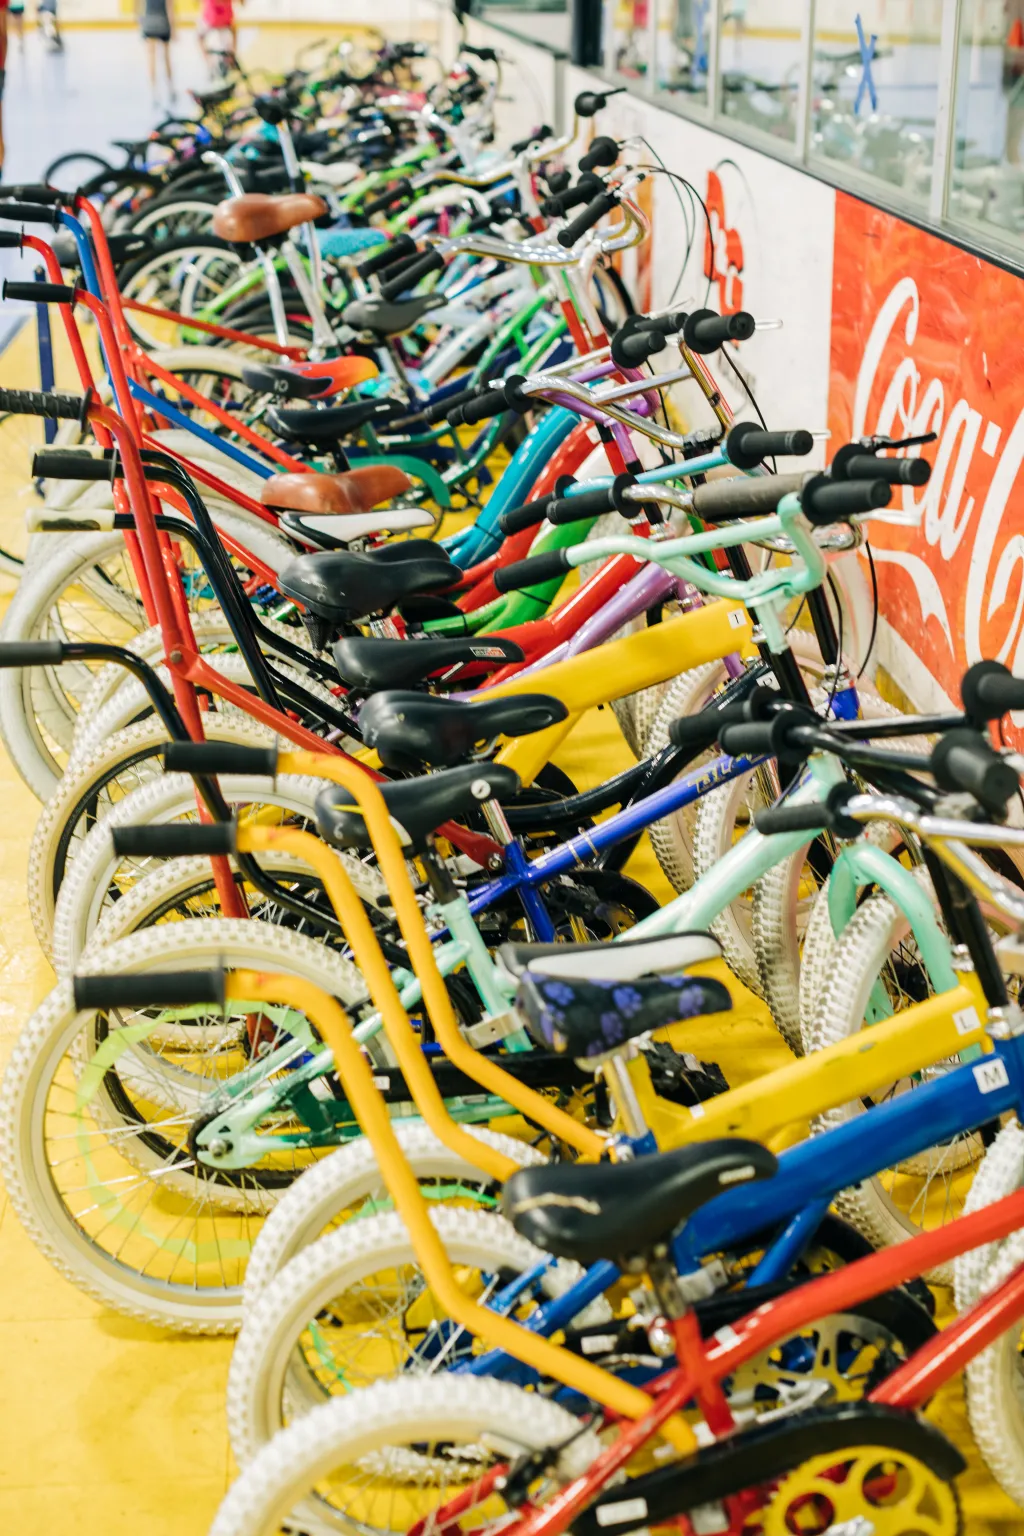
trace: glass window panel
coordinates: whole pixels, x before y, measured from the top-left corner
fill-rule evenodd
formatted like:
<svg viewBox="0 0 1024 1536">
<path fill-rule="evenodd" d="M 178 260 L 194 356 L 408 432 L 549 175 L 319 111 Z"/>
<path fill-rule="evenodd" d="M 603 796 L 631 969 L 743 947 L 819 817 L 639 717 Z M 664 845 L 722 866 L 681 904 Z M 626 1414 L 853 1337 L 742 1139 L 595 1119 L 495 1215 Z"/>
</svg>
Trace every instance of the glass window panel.
<svg viewBox="0 0 1024 1536">
<path fill-rule="evenodd" d="M 802 28 L 807 7 L 803 0 L 720 0 L 719 63 L 719 112 L 736 122 L 792 143 L 796 139 L 799 84 L 802 60 Z"/>
<path fill-rule="evenodd" d="M 708 50 L 710 29 L 713 24 L 714 5 L 711 0 L 658 0 L 655 52 L 656 87 L 660 90 L 673 93 L 682 103 L 689 102 L 705 105 L 708 99 Z"/>
<path fill-rule="evenodd" d="M 608 17 L 606 70 L 634 80 L 646 80 L 649 62 L 648 19 L 651 0 L 612 0 Z"/>
<path fill-rule="evenodd" d="M 929 195 L 934 145 L 941 29 L 945 0 L 865 0 L 858 6 L 855 0 L 818 0 L 815 10 L 812 87 L 812 153 L 895 187 L 922 203 Z"/>
<path fill-rule="evenodd" d="M 959 36 L 954 139 L 948 207 L 949 216 L 989 225 L 1020 238 L 1024 228 L 1024 3 L 1002 0 L 964 0 Z"/>
</svg>

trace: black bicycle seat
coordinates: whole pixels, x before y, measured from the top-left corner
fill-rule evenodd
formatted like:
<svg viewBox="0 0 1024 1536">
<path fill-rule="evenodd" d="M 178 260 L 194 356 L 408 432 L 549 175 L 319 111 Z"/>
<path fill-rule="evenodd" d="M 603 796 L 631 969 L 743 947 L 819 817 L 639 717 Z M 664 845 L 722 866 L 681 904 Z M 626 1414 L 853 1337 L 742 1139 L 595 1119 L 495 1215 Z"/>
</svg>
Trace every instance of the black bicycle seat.
<svg viewBox="0 0 1024 1536">
<path fill-rule="evenodd" d="M 658 1028 L 705 1015 L 731 1011 L 732 1004 L 728 989 L 717 979 L 685 975 L 640 977 L 629 982 L 561 977 L 527 970 L 521 979 L 516 1001 L 531 1036 L 544 1048 L 579 1059 L 600 1056 Z"/>
<path fill-rule="evenodd" d="M 556 1163 L 521 1169 L 507 1179 L 502 1196 L 503 1210 L 518 1232 L 548 1253 L 587 1265 L 602 1259 L 618 1260 L 645 1253 L 666 1240 L 702 1206 L 727 1189 L 738 1184 L 770 1178 L 777 1172 L 777 1157 L 757 1141 L 722 1138 L 616 1164 Z"/>
<path fill-rule="evenodd" d="M 359 712 L 359 725 L 366 745 L 375 748 L 383 765 L 405 772 L 424 764 L 434 767 L 450 767 L 472 756 L 475 750 L 501 735 L 516 737 L 543 730 L 567 718 L 568 710 L 560 700 L 541 694 L 525 694 L 468 702 L 401 690 L 389 690 L 373 695 Z"/>
<path fill-rule="evenodd" d="M 355 330 L 372 332 L 379 336 L 391 336 L 403 333 L 413 328 L 430 310 L 444 305 L 444 296 L 431 294 L 416 297 L 396 303 L 391 303 L 383 299 L 358 300 L 348 303 L 342 314 L 343 321 Z"/>
<path fill-rule="evenodd" d="M 492 798 L 512 798 L 521 786 L 518 775 L 507 767 L 490 764 L 469 764 L 420 778 L 380 785 L 390 817 L 398 826 L 404 841 L 414 848 L 421 847 L 427 837 L 446 822 L 462 818 L 473 808 Z M 315 804 L 317 825 L 324 839 L 333 846 L 344 849 L 366 849 L 372 846 L 363 816 L 350 792 L 341 786 L 330 785 L 318 794 Z"/>
<path fill-rule="evenodd" d="M 113 146 L 124 151 L 129 157 L 133 158 L 137 155 L 145 156 L 150 146 L 149 138 L 141 140 L 132 140 L 114 139 L 110 141 Z"/>
<path fill-rule="evenodd" d="M 376 560 L 374 552 L 320 552 L 299 556 L 281 569 L 279 582 L 282 593 L 302 604 L 307 611 L 335 626 L 366 615 L 388 611 L 404 598 L 417 593 L 442 589 L 455 581 L 460 573 L 443 551 L 424 542 L 424 551 L 420 557 L 397 560 Z"/>
<path fill-rule="evenodd" d="M 492 668 L 506 663 L 522 661 L 525 655 L 519 646 L 507 640 L 465 637 L 418 640 L 379 638 L 344 637 L 334 644 L 331 651 L 340 677 L 345 686 L 372 692 L 385 689 L 407 689 L 442 670 L 464 664 L 483 663 Z M 395 550 L 408 549 L 409 545 L 396 545 Z"/>
<path fill-rule="evenodd" d="M 230 99 L 235 93 L 235 87 L 231 83 L 204 91 L 190 91 L 194 98 L 204 110 L 221 105 Z"/>
<path fill-rule="evenodd" d="M 287 408 L 271 407 L 266 413 L 265 420 L 272 430 L 283 439 L 305 443 L 316 447 L 327 448 L 360 429 L 371 421 L 376 425 L 383 425 L 388 419 L 400 414 L 403 408 L 395 401 L 370 399 L 350 402 L 337 406 L 318 408 Z"/>
<path fill-rule="evenodd" d="M 275 365 L 244 364 L 242 368 L 242 379 L 249 388 L 259 392 L 273 394 L 281 399 L 291 398 L 308 399 L 323 392 L 332 385 L 329 378 L 304 375 L 286 367 Z"/>
</svg>

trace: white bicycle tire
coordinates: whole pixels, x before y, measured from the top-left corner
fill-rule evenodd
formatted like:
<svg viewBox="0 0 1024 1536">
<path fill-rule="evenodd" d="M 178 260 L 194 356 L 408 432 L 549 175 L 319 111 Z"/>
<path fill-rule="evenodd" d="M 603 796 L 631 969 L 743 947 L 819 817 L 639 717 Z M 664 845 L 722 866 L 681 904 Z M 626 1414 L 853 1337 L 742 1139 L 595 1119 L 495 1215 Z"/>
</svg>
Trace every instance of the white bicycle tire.
<svg viewBox="0 0 1024 1536">
<path fill-rule="evenodd" d="M 83 1231 L 57 1189 L 47 1157 L 44 1135 L 47 1086 L 65 1066 L 83 1016 L 75 1009 L 70 981 L 60 982 L 19 1035 L 0 1086 L 0 1168 L 11 1203 L 30 1239 L 58 1272 L 99 1303 L 150 1325 L 190 1333 L 232 1333 L 241 1322 L 242 1282 L 200 1290 L 141 1274 L 99 1250 Z M 211 963 L 212 954 L 256 968 L 278 967 L 358 998 L 363 989 L 355 969 L 303 936 L 267 925 L 202 920 L 192 934 L 180 923 L 139 933 L 91 958 L 90 970 L 140 973 Z M 273 1190 L 260 1189 L 259 1197 L 264 1209 L 273 1203 Z"/>
<path fill-rule="evenodd" d="M 104 820 L 90 830 L 67 874 L 54 910 L 51 944 L 55 968 L 83 950 L 99 921 L 116 871 L 130 863 L 136 871 L 147 872 L 152 866 L 150 859 L 121 859 L 113 850 L 112 832 L 116 827 L 131 824 L 157 824 L 196 817 L 194 783 L 188 774 L 166 774 L 126 796 Z M 305 776 L 281 775 L 272 783 L 262 778 L 222 775 L 219 781 L 228 806 L 255 804 L 276 806 L 312 821 L 316 797 L 323 787 L 323 781 Z M 359 869 L 358 861 L 353 861 L 347 868 Z"/>
<path fill-rule="evenodd" d="M 602 1449 L 593 1431 L 580 1429 L 579 1420 L 555 1403 L 510 1384 L 462 1376 L 379 1383 L 349 1398 L 338 1398 L 300 1419 L 275 1438 L 232 1485 L 218 1511 L 208 1536 L 276 1536 L 283 1524 L 297 1517 L 314 1531 L 355 1529 L 339 1519 L 327 1524 L 326 1514 L 307 1495 L 337 1464 L 363 1460 L 402 1440 L 414 1444 L 444 1439 L 451 1443 L 497 1443 L 507 1448 L 505 1457 L 560 1445 L 559 1474 L 565 1482 L 583 1473 Z"/>
<path fill-rule="evenodd" d="M 239 1464 L 245 1466 L 286 1423 L 285 1414 L 293 1417 L 319 1405 L 320 1395 L 305 1391 L 293 1363 L 293 1354 L 308 1323 L 354 1286 L 362 1293 L 371 1276 L 408 1266 L 419 1267 L 414 1247 L 400 1214 L 390 1211 L 346 1224 L 298 1253 L 245 1312 L 231 1360 L 227 1391 L 227 1420 L 232 1449 Z M 547 1261 L 548 1256 L 518 1234 L 505 1218 L 495 1213 L 440 1205 L 430 1208 L 430 1218 L 452 1263 L 496 1273 L 502 1270 L 521 1275 Z M 559 1295 L 583 1276 L 580 1266 L 560 1260 L 543 1273 L 542 1287 L 547 1297 Z"/>
</svg>

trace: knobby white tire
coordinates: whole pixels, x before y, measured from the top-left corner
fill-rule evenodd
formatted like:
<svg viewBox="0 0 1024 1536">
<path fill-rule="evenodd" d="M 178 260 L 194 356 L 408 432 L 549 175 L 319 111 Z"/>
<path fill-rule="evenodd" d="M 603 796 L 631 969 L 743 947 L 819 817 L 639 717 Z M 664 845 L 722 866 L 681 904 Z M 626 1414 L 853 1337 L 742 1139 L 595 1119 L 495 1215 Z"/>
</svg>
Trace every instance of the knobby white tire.
<svg viewBox="0 0 1024 1536">
<path fill-rule="evenodd" d="M 56 894 L 74 865 L 93 822 L 101 825 L 103 818 L 131 792 L 162 777 L 162 749 L 169 739 L 161 721 L 154 716 L 130 725 L 83 756 L 62 779 L 39 817 L 30 846 L 27 878 L 29 909 L 39 942 L 47 953 L 51 942 Z M 213 714 L 209 718 L 209 739 L 267 746 L 275 739 L 268 728 L 246 717 Z"/>
<path fill-rule="evenodd" d="M 210 1536 L 277 1536 L 282 1526 L 311 1531 L 359 1529 L 366 1536 L 385 1529 L 360 1519 L 358 1527 L 316 1493 L 317 1487 L 340 1467 L 380 1468 L 383 1479 L 415 1447 L 445 1445 L 454 1463 L 459 1447 L 467 1448 L 460 1486 L 485 1472 L 488 1465 L 548 1447 L 564 1447 L 557 1462 L 561 1482 L 583 1474 L 602 1449 L 593 1431 L 580 1431 L 579 1421 L 557 1404 L 510 1384 L 461 1376 L 378 1383 L 351 1397 L 337 1398 L 297 1420 L 273 1439 L 247 1467 L 228 1492 L 211 1527 Z M 449 1497 L 449 1490 L 437 1488 L 439 1502 Z M 496 1524 L 508 1519 L 505 1511 Z"/>
<path fill-rule="evenodd" d="M 245 1308 L 250 1309 L 281 1270 L 301 1251 L 317 1241 L 345 1212 L 362 1202 L 389 1198 L 372 1146 L 361 1137 L 318 1161 L 286 1190 L 267 1219 L 255 1243 L 246 1271 Z M 394 1129 L 404 1154 L 422 1184 L 460 1185 L 485 1195 L 494 1191 L 494 1180 L 446 1146 L 426 1124 L 396 1122 Z M 525 1167 L 545 1162 L 545 1155 L 527 1143 L 479 1127 L 465 1126 L 470 1135 Z"/>
<path fill-rule="evenodd" d="M 901 1190 L 903 1203 L 898 1202 L 877 1176 L 842 1192 L 835 1201 L 836 1210 L 878 1247 L 902 1241 L 937 1223 L 929 1220 L 928 1196 L 936 1179 L 946 1181 L 940 1220 L 948 1220 L 957 1215 L 972 1172 L 984 1152 L 979 1135 L 964 1135 L 906 1160 L 898 1170 L 889 1170 Z M 897 947 L 909 934 L 909 922 L 889 897 L 877 892 L 860 905 L 834 949 L 831 969 L 824 983 L 815 1020 L 806 1043 L 809 1053 L 859 1033 L 864 1028 L 870 993 Z M 831 1109 L 813 1124 L 815 1133 L 847 1123 L 864 1111 L 860 1101 Z M 942 1264 L 928 1275 L 935 1283 L 952 1284 L 952 1267 Z M 951 1064 L 939 1062 L 922 1074 L 924 1080 L 947 1069 Z M 911 1082 L 892 1087 L 914 1092 Z M 925 873 L 918 876 L 930 890 Z"/>
<path fill-rule="evenodd" d="M 16 1214 L 38 1248 L 56 1269 L 99 1303 L 152 1325 L 196 1333 L 231 1333 L 240 1324 L 245 1263 L 264 1213 L 311 1156 L 303 1153 L 286 1166 L 278 1152 L 269 1178 L 252 1169 L 229 1184 L 211 1172 L 201 1177 L 182 1149 L 194 1108 L 203 1104 L 203 1066 L 209 1067 L 208 1091 L 220 1088 L 223 1040 L 214 1037 L 208 1060 L 190 1037 L 203 1029 L 193 1018 L 176 1027 L 190 1047 L 166 1060 L 147 1041 L 172 1036 L 174 1026 L 149 1011 L 124 1043 L 123 1025 L 107 1028 L 94 1010 L 76 1011 L 70 981 L 60 982 L 19 1035 L 0 1087 L 0 1170 Z M 90 959 L 89 973 L 138 974 L 208 968 L 222 962 L 229 967 L 279 971 L 306 978 L 354 1007 L 365 994 L 364 982 L 350 962 L 301 935 L 266 924 L 210 919 L 159 926 L 111 946 Z M 145 1072 L 151 1096 L 144 1105 L 134 1096 Z M 170 1112 L 160 1107 L 169 1097 L 175 1102 Z M 221 1015 L 211 1034 L 223 1034 Z"/>
<path fill-rule="evenodd" d="M 119 826 L 138 824 L 162 824 L 197 819 L 194 785 L 190 775 L 166 774 L 126 796 L 83 840 L 59 893 L 53 915 L 52 952 L 55 969 L 74 965 L 112 899 L 113 889 L 123 889 L 156 867 L 156 860 L 115 854 L 112 833 Z M 310 822 L 324 781 L 304 776 L 280 775 L 274 782 L 261 778 L 222 774 L 218 780 L 228 805 L 240 809 L 252 806 L 277 808 L 283 820 Z M 379 890 L 379 877 L 371 870 L 363 881 L 360 861 L 350 858 L 344 865 L 358 882 L 357 889 L 373 901 Z"/>
<path fill-rule="evenodd" d="M 969 1363 L 965 1373 L 967 1408 L 972 1434 L 992 1475 L 1010 1498 L 1024 1509 L 1024 1371 L 1021 1356 L 1021 1324 L 1015 1323 Z M 964 1253 L 955 1260 L 955 1296 L 957 1311 L 964 1311 L 1000 1285 L 1024 1262 L 1024 1234 L 1017 1230 L 1007 1238 Z M 1024 1131 L 1015 1119 L 1004 1126 L 988 1150 L 965 1204 L 965 1213 L 981 1209 L 1019 1190 L 1024 1182 Z"/>
<path fill-rule="evenodd" d="M 403 1316 L 424 1284 L 413 1245 L 399 1213 L 390 1212 L 347 1223 L 298 1253 L 245 1312 L 233 1355 L 228 1379 L 227 1418 L 235 1458 L 244 1466 L 289 1420 L 320 1405 L 329 1395 L 358 1393 L 380 1375 L 445 1373 L 445 1365 L 415 1360 L 415 1348 L 405 1333 Z M 516 1233 L 510 1223 L 497 1213 L 437 1205 L 429 1213 L 452 1264 L 489 1275 L 522 1274 L 549 1260 L 547 1255 Z M 348 1344 L 356 1344 L 343 1380 L 322 1384 L 306 1362 L 302 1339 L 324 1312 L 336 1310 L 347 1316 L 355 1309 L 369 1309 L 368 1329 L 379 1349 L 368 1355 L 345 1329 Z M 584 1275 L 581 1267 L 560 1260 L 545 1272 L 541 1284 L 547 1298 L 564 1293 Z M 385 1341 L 389 1301 L 395 1311 L 396 1336 Z M 410 1270 L 415 1277 L 408 1292 L 402 1289 L 400 1276 Z"/>
</svg>

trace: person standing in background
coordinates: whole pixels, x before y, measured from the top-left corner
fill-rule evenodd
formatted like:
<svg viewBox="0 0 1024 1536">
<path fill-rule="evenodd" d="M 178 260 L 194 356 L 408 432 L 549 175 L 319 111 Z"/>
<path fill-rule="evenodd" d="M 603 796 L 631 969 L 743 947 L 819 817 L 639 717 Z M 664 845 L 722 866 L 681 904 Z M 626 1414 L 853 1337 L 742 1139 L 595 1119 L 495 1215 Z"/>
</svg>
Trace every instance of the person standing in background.
<svg viewBox="0 0 1024 1536">
<path fill-rule="evenodd" d="M 24 0 L 9 0 L 8 9 L 9 21 L 8 26 L 10 31 L 16 33 L 19 43 L 19 51 L 24 52 Z"/>
<path fill-rule="evenodd" d="M 157 75 L 158 71 L 157 58 L 158 48 L 162 52 L 168 104 L 173 101 L 175 93 L 173 80 L 170 47 L 173 31 L 173 0 L 141 0 L 141 34 L 146 43 L 148 70 L 154 104 L 158 101 Z"/>
<path fill-rule="evenodd" d="M 210 33 L 217 31 L 227 31 L 230 35 L 232 62 L 237 54 L 237 29 L 234 14 L 233 0 L 202 0 L 197 28 L 197 35 L 208 66 L 212 66 L 212 51 L 208 46 L 207 40 Z"/>
</svg>

